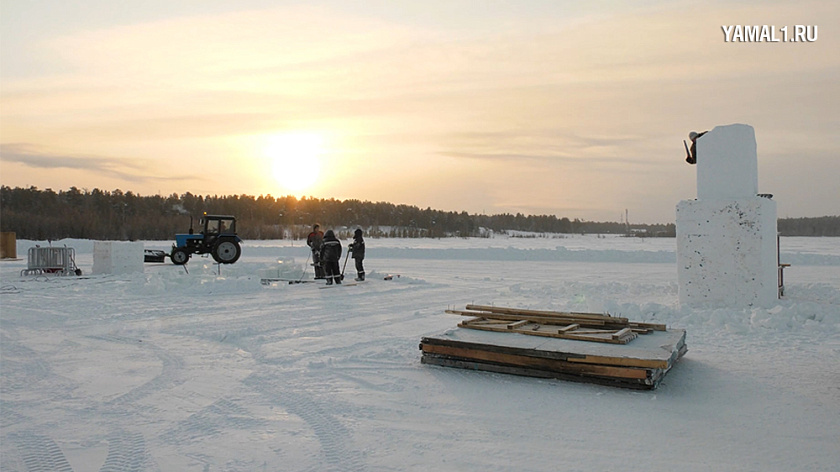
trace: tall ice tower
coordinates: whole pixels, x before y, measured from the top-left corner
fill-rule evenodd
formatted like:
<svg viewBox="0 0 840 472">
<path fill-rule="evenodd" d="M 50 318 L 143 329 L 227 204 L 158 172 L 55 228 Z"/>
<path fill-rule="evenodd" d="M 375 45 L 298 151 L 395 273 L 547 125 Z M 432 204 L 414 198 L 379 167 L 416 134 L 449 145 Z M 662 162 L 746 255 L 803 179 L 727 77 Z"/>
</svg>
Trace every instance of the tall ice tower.
<svg viewBox="0 0 840 472">
<path fill-rule="evenodd" d="M 771 306 L 778 297 L 777 218 L 776 202 L 767 195 L 758 195 L 757 155 L 755 133 L 751 126 L 742 123 L 716 127 L 696 139 L 697 199 L 678 202 L 676 209 L 677 254 L 679 296 L 680 304 L 697 307 L 728 307 Z"/>
</svg>

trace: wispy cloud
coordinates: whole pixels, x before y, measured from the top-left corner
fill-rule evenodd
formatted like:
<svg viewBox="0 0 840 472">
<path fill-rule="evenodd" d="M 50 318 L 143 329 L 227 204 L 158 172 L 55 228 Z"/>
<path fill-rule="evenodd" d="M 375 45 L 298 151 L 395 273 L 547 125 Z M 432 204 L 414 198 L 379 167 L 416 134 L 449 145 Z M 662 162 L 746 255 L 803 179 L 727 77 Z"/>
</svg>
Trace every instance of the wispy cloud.
<svg viewBox="0 0 840 472">
<path fill-rule="evenodd" d="M 149 171 L 150 165 L 143 161 L 137 161 L 133 159 L 95 156 L 64 155 L 40 151 L 35 145 L 24 143 L 11 143 L 7 144 L 0 144 L 0 161 L 18 163 L 31 168 L 56 170 L 60 169 L 79 170 L 104 176 L 114 177 L 132 183 L 146 183 L 161 180 L 184 180 L 192 177 L 182 177 L 176 176 L 162 177 Z"/>
<path fill-rule="evenodd" d="M 438 153 L 448 157 L 489 162 L 504 162 L 519 165 L 525 164 L 544 165 L 548 164 L 569 166 L 616 165 L 620 168 L 625 168 L 629 165 L 652 165 L 649 159 L 640 157 L 643 153 L 634 148 L 637 142 L 643 141 L 641 136 L 631 135 L 602 136 L 598 135 L 582 135 L 576 132 L 560 130 L 509 130 L 511 131 L 474 133 L 457 133 L 446 136 L 444 143 L 444 149 Z"/>
</svg>

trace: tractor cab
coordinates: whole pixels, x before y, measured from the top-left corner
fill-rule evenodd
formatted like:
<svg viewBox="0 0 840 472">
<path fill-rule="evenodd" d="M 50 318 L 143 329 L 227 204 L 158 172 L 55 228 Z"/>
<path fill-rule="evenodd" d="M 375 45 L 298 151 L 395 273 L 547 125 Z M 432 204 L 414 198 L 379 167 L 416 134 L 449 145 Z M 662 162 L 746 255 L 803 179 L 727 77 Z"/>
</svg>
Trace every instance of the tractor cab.
<svg viewBox="0 0 840 472">
<path fill-rule="evenodd" d="M 203 233 L 206 235 L 217 234 L 215 235 L 226 234 L 236 234 L 236 219 L 232 216 L 210 215 L 206 215 L 200 219 L 200 223 L 204 228 Z"/>
<path fill-rule="evenodd" d="M 170 257 L 175 264 L 181 265 L 186 264 L 192 254 L 211 254 L 215 261 L 219 263 L 231 264 L 237 261 L 241 254 L 240 239 L 236 232 L 236 217 L 227 215 L 209 215 L 205 214 L 198 220 L 201 230 L 197 235 L 194 231 L 191 218 L 189 234 L 175 234 L 176 242 L 173 247 Z"/>
<path fill-rule="evenodd" d="M 203 228 L 202 232 L 205 241 L 208 245 L 212 245 L 213 241 L 223 236 L 236 236 L 236 220 L 234 216 L 210 215 L 206 215 L 198 221 Z"/>
</svg>

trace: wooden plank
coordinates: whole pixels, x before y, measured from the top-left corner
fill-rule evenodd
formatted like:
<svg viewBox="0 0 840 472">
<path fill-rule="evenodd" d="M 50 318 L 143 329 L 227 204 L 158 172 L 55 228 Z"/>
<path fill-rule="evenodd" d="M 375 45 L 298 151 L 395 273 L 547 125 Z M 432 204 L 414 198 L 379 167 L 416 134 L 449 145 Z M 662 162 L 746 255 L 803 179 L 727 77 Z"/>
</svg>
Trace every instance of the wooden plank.
<svg viewBox="0 0 840 472">
<path fill-rule="evenodd" d="M 444 313 L 465 316 L 480 317 L 490 319 L 504 320 L 513 322 L 522 320 L 526 320 L 544 324 L 565 325 L 577 323 L 583 326 L 592 327 L 605 326 L 604 320 L 552 317 L 544 317 L 533 315 L 513 315 L 481 312 L 446 309 Z"/>
<path fill-rule="evenodd" d="M 626 344 L 635 338 L 635 334 L 631 337 L 613 338 L 610 331 L 603 331 L 596 334 L 577 334 L 576 330 L 568 333 L 557 330 L 541 330 L 542 324 L 526 322 L 526 324 L 513 328 L 509 326 L 504 327 L 497 325 L 490 325 L 472 322 L 462 322 L 458 326 L 462 328 L 498 332 L 518 333 L 522 334 L 573 340 L 595 342 L 618 344 Z"/>
<path fill-rule="evenodd" d="M 521 320 L 516 322 L 510 323 L 506 325 L 507 329 L 513 329 L 518 328 L 524 325 L 529 323 L 529 321 L 525 320 Z"/>
<path fill-rule="evenodd" d="M 537 310 L 530 310 L 507 307 L 500 307 L 468 304 L 465 309 L 504 315 L 524 315 L 529 317 L 536 316 L 552 318 L 570 319 L 580 319 L 596 321 L 598 320 L 602 321 L 606 324 L 627 325 L 631 327 L 642 329 L 650 329 L 658 331 L 666 331 L 666 325 L 664 324 L 637 322 L 631 322 L 626 318 L 612 316 L 592 313 L 572 312 L 564 312 Z"/>
<path fill-rule="evenodd" d="M 663 324 L 636 322 L 627 322 L 625 318 L 603 317 L 602 319 L 582 318 L 545 317 L 534 315 L 520 314 L 522 315 L 486 312 L 455 310 L 448 309 L 445 312 L 449 314 L 455 314 L 463 316 L 471 316 L 513 321 L 525 319 L 546 324 L 558 324 L 577 323 L 587 327 L 600 327 L 616 329 L 622 329 L 625 327 L 630 327 L 635 329 L 641 334 L 648 334 L 651 330 L 660 331 L 667 331 L 667 326 Z"/>
<path fill-rule="evenodd" d="M 515 366 L 510 366 L 448 357 L 431 354 L 424 354 L 421 358 L 421 363 L 425 364 L 488 372 L 531 377 L 588 383 L 641 390 L 650 390 L 655 388 L 658 383 L 657 378 L 647 379 L 621 379 L 573 374 Z"/>
<path fill-rule="evenodd" d="M 420 347 L 422 350 L 424 345 L 435 345 L 465 347 L 506 354 L 526 355 L 530 357 L 536 357 L 554 360 L 562 360 L 573 363 L 590 364 L 657 369 L 667 369 L 684 353 L 678 353 L 676 349 L 668 359 L 658 359 L 635 357 L 625 357 L 609 355 L 590 354 L 568 351 L 556 351 L 533 348 L 521 348 L 491 344 L 444 339 L 433 337 L 427 337 L 422 339 Z M 682 340 L 676 348 L 685 345 Z"/>
<path fill-rule="evenodd" d="M 484 361 L 509 365 L 536 368 L 552 371 L 626 379 L 648 379 L 650 374 L 646 368 L 621 367 L 587 364 L 575 364 L 564 361 L 501 353 L 468 348 L 423 344 L 422 348 L 423 352 L 466 359 Z"/>
<path fill-rule="evenodd" d="M 574 323 L 558 329 L 559 332 L 567 332 L 575 330 L 577 330 L 581 327 L 579 323 Z"/>
<path fill-rule="evenodd" d="M 611 335 L 616 332 L 616 330 L 594 329 L 577 329 L 568 334 L 607 334 Z"/>
<path fill-rule="evenodd" d="M 504 320 L 499 320 L 487 319 L 482 317 L 478 317 L 472 319 L 463 321 L 462 323 L 476 324 L 499 325 L 503 325 L 505 326 L 509 324 L 509 322 Z"/>
<path fill-rule="evenodd" d="M 529 337 L 535 342 L 524 343 L 530 347 L 515 347 L 475 342 L 470 342 L 432 337 L 423 337 L 419 346 L 422 351 L 424 345 L 435 345 L 461 347 L 466 346 L 475 349 L 503 353 L 522 355 L 547 359 L 568 361 L 575 358 L 582 358 L 586 356 L 574 353 L 551 351 L 539 350 L 535 347 L 543 342 L 539 338 L 535 337 Z"/>
<path fill-rule="evenodd" d="M 573 340 L 595 342 L 614 344 L 626 344 L 633 340 L 629 339 L 625 338 L 617 339 L 612 338 L 607 332 L 602 335 L 593 334 L 583 335 L 577 335 L 573 333 L 571 334 L 559 336 L 563 339 L 568 339 Z"/>
<path fill-rule="evenodd" d="M 631 329 L 632 328 L 625 328 L 616 332 L 611 335 L 612 339 L 619 339 L 631 336 L 635 339 L 635 335 Z"/>
<path fill-rule="evenodd" d="M 580 363 L 604 365 L 638 367 L 666 369 L 669 367 L 669 361 L 662 360 L 626 358 L 610 356 L 602 356 L 588 355 L 581 358 L 569 358 L 568 362 Z"/>
<path fill-rule="evenodd" d="M 628 325 L 629 327 L 634 328 L 641 330 L 667 331 L 667 328 L 665 324 L 646 323 L 640 322 L 629 322 Z"/>
<path fill-rule="evenodd" d="M 607 315 L 592 313 L 570 312 L 563 312 L 539 310 L 533 310 L 505 307 L 478 305 L 470 304 L 466 306 L 466 310 L 473 310 L 484 311 L 493 313 L 508 314 L 517 314 L 541 316 L 552 317 L 570 317 L 583 318 L 597 320 L 605 320 L 616 321 L 625 323 L 629 321 L 627 318 L 620 318 Z"/>
</svg>

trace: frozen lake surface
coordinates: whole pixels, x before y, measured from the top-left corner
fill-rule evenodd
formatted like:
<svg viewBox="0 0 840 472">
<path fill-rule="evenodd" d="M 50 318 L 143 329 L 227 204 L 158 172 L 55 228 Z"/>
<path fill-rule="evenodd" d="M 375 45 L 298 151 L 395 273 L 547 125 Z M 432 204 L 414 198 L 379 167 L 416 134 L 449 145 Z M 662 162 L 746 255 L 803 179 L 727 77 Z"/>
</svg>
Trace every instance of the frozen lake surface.
<svg viewBox="0 0 840 472">
<path fill-rule="evenodd" d="M 311 276 L 311 268 L 302 273 L 309 251 L 301 241 L 245 241 L 241 261 L 218 269 L 211 259 L 195 257 L 185 269 L 170 264 L 145 264 L 145 273 L 58 278 L 19 277 L 30 241 L 18 241 L 19 261 L 0 261 L 0 468 L 4 471 L 68 470 L 77 471 L 329 471 L 593 471 L 626 470 L 673 471 L 835 471 L 840 458 L 840 238 L 781 238 L 781 260 L 793 264 L 785 273 L 786 297 L 770 308 L 689 310 L 678 305 L 674 239 L 587 236 L 557 238 L 417 239 L 367 239 L 368 280 L 360 285 L 323 290 L 316 284 L 260 284 L 260 270 L 281 267 L 290 278 Z M 655 391 L 647 392 L 420 365 L 419 339 L 454 328 L 461 318 L 443 312 L 469 303 L 604 313 L 686 329 L 689 351 Z M 75 247 L 79 268 L 91 274 L 93 241 L 68 240 L 52 243 Z M 169 249 L 171 242 L 145 242 L 147 249 Z"/>
</svg>

